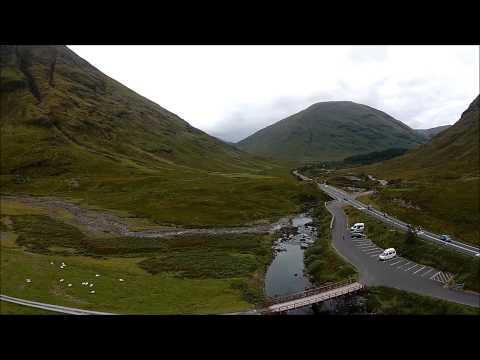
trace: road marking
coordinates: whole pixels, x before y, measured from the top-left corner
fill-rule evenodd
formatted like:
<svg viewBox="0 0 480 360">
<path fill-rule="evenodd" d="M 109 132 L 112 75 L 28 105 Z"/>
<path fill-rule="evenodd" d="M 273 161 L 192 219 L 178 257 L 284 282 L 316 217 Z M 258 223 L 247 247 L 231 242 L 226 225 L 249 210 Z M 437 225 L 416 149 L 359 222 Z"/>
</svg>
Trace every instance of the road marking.
<svg viewBox="0 0 480 360">
<path fill-rule="evenodd" d="M 409 271 L 409 270 L 414 268 L 420 265 L 416 264 L 415 265 L 403 271 Z"/>
<path fill-rule="evenodd" d="M 368 245 L 362 245 L 364 246 L 360 245 L 357 245 L 357 247 L 359 250 L 363 250 L 368 248 L 375 247 L 375 245 L 371 245 L 372 244 Z"/>
<path fill-rule="evenodd" d="M 414 274 L 415 274 L 420 271 L 424 269 L 425 267 L 424 265 L 423 267 L 415 271 Z"/>
<path fill-rule="evenodd" d="M 420 276 L 423 277 L 427 274 L 431 272 L 433 269 L 434 268 L 429 268 L 431 269 Z"/>
<path fill-rule="evenodd" d="M 364 248 L 369 247 L 376 246 L 376 244 L 370 243 L 366 244 L 362 244 L 357 246 L 360 248 Z"/>
<path fill-rule="evenodd" d="M 381 253 L 376 253 L 378 254 L 369 255 L 372 257 L 379 257 L 377 256 Z M 384 260 L 385 262 L 389 260 L 391 259 L 388 259 L 388 260 Z"/>
<path fill-rule="evenodd" d="M 390 266 L 393 266 L 397 264 L 403 262 L 401 261 L 405 261 L 402 259 L 394 263 L 390 264 Z"/>
<path fill-rule="evenodd" d="M 399 259 L 398 257 L 394 257 L 389 259 L 384 260 L 385 263 L 388 262 L 396 260 L 400 260 Z"/>
<path fill-rule="evenodd" d="M 408 266 L 411 262 L 412 261 L 408 261 L 408 262 L 396 268 L 399 269 L 404 266 L 407 265 Z"/>
<path fill-rule="evenodd" d="M 381 249 L 374 249 L 372 250 L 373 249 L 363 252 L 368 255 L 374 253 L 381 253 L 384 251 Z"/>
<path fill-rule="evenodd" d="M 433 279 L 433 278 L 437 276 L 439 273 L 440 275 L 440 271 L 438 272 L 431 277 L 430 278 L 432 281 Z"/>
<path fill-rule="evenodd" d="M 377 251 L 381 250 L 379 249 L 375 247 L 376 248 L 362 249 L 362 252 L 367 253 L 373 251 Z"/>
<path fill-rule="evenodd" d="M 368 240 L 359 240 L 361 241 L 355 240 L 351 240 L 354 242 L 360 245 L 361 244 L 368 244 L 372 242 Z"/>
</svg>

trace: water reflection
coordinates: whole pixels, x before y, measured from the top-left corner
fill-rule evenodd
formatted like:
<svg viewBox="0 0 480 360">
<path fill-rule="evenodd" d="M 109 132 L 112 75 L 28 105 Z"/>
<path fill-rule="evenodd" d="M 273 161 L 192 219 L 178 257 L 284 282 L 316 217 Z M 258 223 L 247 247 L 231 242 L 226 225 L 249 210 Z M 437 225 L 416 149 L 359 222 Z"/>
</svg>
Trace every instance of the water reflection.
<svg viewBox="0 0 480 360">
<path fill-rule="evenodd" d="M 271 297 L 281 295 L 285 295 L 302 291 L 309 287 L 313 286 L 305 272 L 304 257 L 304 250 L 315 241 L 317 234 L 316 228 L 311 224 L 312 218 L 307 214 L 300 214 L 291 220 L 292 228 L 282 231 L 282 236 L 275 242 L 274 247 L 276 255 L 273 261 L 267 270 L 265 284 L 265 291 L 266 295 Z M 312 307 L 305 307 L 287 312 L 290 314 L 313 314 Z"/>
</svg>

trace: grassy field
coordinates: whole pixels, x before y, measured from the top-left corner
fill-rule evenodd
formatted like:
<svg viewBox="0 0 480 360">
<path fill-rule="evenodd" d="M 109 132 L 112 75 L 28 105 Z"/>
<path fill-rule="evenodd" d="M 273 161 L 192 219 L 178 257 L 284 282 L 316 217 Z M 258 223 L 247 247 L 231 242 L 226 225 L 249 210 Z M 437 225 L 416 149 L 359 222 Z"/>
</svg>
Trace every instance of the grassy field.
<svg viewBox="0 0 480 360">
<path fill-rule="evenodd" d="M 1 263 L 2 282 L 1 292 L 11 296 L 48 303 L 116 313 L 147 314 L 200 314 L 234 312 L 250 309 L 263 302 L 263 277 L 272 255 L 271 248 L 272 239 L 269 235 L 196 236 L 180 237 L 168 239 L 114 238 L 88 236 L 59 219 L 53 219 L 27 208 L 11 207 L 2 210 Z M 82 286 L 83 281 L 94 283 L 93 287 Z M 62 262 L 68 265 L 63 269 L 59 268 Z M 25 281 L 31 279 L 31 284 Z"/>
<path fill-rule="evenodd" d="M 374 195 L 358 198 L 363 202 L 369 203 L 386 212 L 407 222 L 416 224 L 435 232 L 449 234 L 458 240 L 476 245 L 480 245 L 480 235 L 478 227 L 480 217 L 478 201 L 479 191 L 479 185 L 478 181 L 455 180 L 448 183 L 398 182 L 382 189 Z"/>
<path fill-rule="evenodd" d="M 341 257 L 332 246 L 331 241 L 330 227 L 331 216 L 324 206 L 324 201 L 328 199 L 322 192 L 322 200 L 315 208 L 313 218 L 318 230 L 318 238 L 315 243 L 308 248 L 305 252 L 305 264 L 308 272 L 317 284 L 321 284 L 329 282 L 336 282 L 344 280 L 357 274 L 355 268 Z"/>
<path fill-rule="evenodd" d="M 372 287 L 368 289 L 366 306 L 369 313 L 373 313 L 381 315 L 480 315 L 480 310 L 475 308 L 445 301 L 400 290 L 384 287 Z"/>
<path fill-rule="evenodd" d="M 16 304 L 4 301 L 0 301 L 0 315 L 56 315 L 61 313 L 48 311 L 43 309 L 33 308 Z"/>
<path fill-rule="evenodd" d="M 417 239 L 412 242 L 406 241 L 406 233 L 391 228 L 379 221 L 373 219 L 355 209 L 348 207 L 346 211 L 349 223 L 364 222 L 366 227 L 366 234 L 372 241 L 380 247 L 385 248 L 394 247 L 399 255 L 421 264 L 434 267 L 440 270 L 455 274 L 454 280 L 458 283 L 465 283 L 465 289 L 480 292 L 480 259 L 458 253 L 454 251 L 441 246 L 423 240 Z"/>
<path fill-rule="evenodd" d="M 236 174 L 212 174 L 201 172 L 174 172 L 156 176 L 106 177 L 75 177 L 76 186 L 72 187 L 66 179 L 55 177 L 35 178 L 26 183 L 16 183 L 13 177 L 1 177 L 3 193 L 45 195 L 65 198 L 79 201 L 82 205 L 126 212 L 131 217 L 147 219 L 156 224 L 172 224 L 188 226 L 234 226 L 262 219 L 276 219 L 286 214 L 296 212 L 301 205 L 299 200 L 306 190 L 305 184 L 297 182 L 286 170 L 281 172 L 268 175 Z"/>
</svg>

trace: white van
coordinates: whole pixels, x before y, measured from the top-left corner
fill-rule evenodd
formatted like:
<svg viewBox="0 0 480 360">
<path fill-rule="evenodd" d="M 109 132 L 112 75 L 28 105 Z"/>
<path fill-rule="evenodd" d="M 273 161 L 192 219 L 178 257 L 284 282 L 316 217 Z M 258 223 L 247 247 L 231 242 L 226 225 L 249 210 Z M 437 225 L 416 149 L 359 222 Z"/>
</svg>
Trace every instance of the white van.
<svg viewBox="0 0 480 360">
<path fill-rule="evenodd" d="M 351 232 L 363 232 L 364 230 L 364 223 L 356 223 L 350 228 Z"/>
<path fill-rule="evenodd" d="M 393 248 L 389 248 L 385 250 L 379 256 L 379 260 L 387 260 L 395 257 L 396 255 L 396 250 Z"/>
</svg>

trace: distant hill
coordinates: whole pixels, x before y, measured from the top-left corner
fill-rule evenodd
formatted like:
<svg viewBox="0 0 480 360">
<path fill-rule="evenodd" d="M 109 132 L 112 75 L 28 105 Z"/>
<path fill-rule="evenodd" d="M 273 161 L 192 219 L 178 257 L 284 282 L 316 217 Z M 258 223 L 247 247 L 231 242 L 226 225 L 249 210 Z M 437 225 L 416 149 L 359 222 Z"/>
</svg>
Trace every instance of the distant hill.
<svg viewBox="0 0 480 360">
<path fill-rule="evenodd" d="M 86 171 L 100 173 L 107 169 L 109 174 L 113 164 L 118 172 L 122 168 L 140 170 L 167 167 L 172 164 L 183 165 L 212 170 L 242 168 L 255 164 L 252 157 L 193 127 L 181 118 L 108 77 L 64 46 L 1 46 L 1 112 L 2 140 L 1 174 L 46 174 L 77 173 Z"/>
<path fill-rule="evenodd" d="M 257 132 L 243 140 L 237 143 L 238 147 L 253 154 L 279 159 L 304 162 L 311 161 L 324 161 L 341 160 L 349 156 L 384 150 L 392 148 L 413 148 L 427 141 L 426 137 L 418 133 L 406 125 L 383 112 L 368 106 L 348 101 L 334 101 L 317 103 L 300 112 L 286 118 Z"/>
<path fill-rule="evenodd" d="M 443 131 L 449 128 L 452 125 L 443 125 L 445 126 L 440 126 L 432 128 L 426 129 L 414 129 L 416 132 L 422 135 L 424 135 L 429 139 Z"/>
<path fill-rule="evenodd" d="M 302 187 L 290 176 L 288 169 L 248 154 L 195 128 L 176 115 L 107 76 L 65 46 L 2 46 L 0 48 L 0 96 L 1 156 L 0 180 L 3 193 L 45 195 L 75 199 L 88 205 L 117 210 L 164 224 L 209 225 L 225 224 L 234 225 L 291 212 L 297 208 L 296 196 Z"/>
<path fill-rule="evenodd" d="M 458 178 L 467 176 L 478 176 L 479 170 L 479 97 L 477 97 L 463 113 L 458 121 L 452 126 L 433 137 L 431 141 L 409 152 L 403 156 L 390 160 L 379 166 L 382 172 L 389 173 L 391 178 L 397 174 L 401 175 L 406 178 L 415 177 L 420 177 L 439 176 L 451 178 Z"/>
<path fill-rule="evenodd" d="M 433 137 L 430 142 L 408 152 L 404 155 L 384 162 L 363 167 L 357 170 L 368 174 L 372 174 L 381 179 L 391 180 L 389 187 L 383 189 L 375 199 L 376 203 L 381 204 L 387 212 L 397 215 L 405 221 L 419 224 L 440 233 L 448 233 L 461 240 L 480 245 L 480 234 L 478 228 L 480 221 L 479 195 L 480 191 L 479 149 L 480 97 L 477 97 L 463 113 L 458 121 L 452 126 Z M 413 204 L 416 208 L 401 206 L 401 204 Z"/>
</svg>

